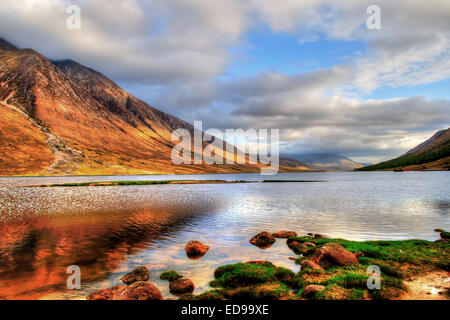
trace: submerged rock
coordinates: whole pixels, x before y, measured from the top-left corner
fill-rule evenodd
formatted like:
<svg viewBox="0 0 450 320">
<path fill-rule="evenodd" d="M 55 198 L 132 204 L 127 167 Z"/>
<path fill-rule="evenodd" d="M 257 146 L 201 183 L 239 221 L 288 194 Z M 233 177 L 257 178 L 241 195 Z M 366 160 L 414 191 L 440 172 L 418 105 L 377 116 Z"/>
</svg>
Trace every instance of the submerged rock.
<svg viewBox="0 0 450 320">
<path fill-rule="evenodd" d="M 276 240 L 270 233 L 266 232 L 261 232 L 250 239 L 250 243 L 261 248 L 267 248 L 271 246 Z"/>
<path fill-rule="evenodd" d="M 171 293 L 175 295 L 180 295 L 193 292 L 195 287 L 194 288 L 194 283 L 189 279 L 176 279 L 178 280 L 171 281 L 169 287 Z"/>
<path fill-rule="evenodd" d="M 141 281 L 133 283 L 127 289 L 122 295 L 120 300 L 162 300 L 162 295 L 158 288 L 154 284 L 150 282 L 144 282 Z"/>
<path fill-rule="evenodd" d="M 338 265 L 355 265 L 359 263 L 355 255 L 351 252 L 340 245 L 335 243 L 328 243 L 323 246 L 317 249 L 312 261 L 320 265 L 321 267 L 326 269 Z"/>
<path fill-rule="evenodd" d="M 440 234 L 441 238 L 444 239 L 450 239 L 450 232 L 442 231 Z"/>
<path fill-rule="evenodd" d="M 147 281 L 149 278 L 149 273 L 148 269 L 144 266 L 141 266 L 136 268 L 136 269 L 120 278 L 121 281 L 127 284 L 130 284 L 139 281 Z"/>
<path fill-rule="evenodd" d="M 288 238 L 294 236 L 294 237 L 297 236 L 297 233 L 292 231 L 278 231 L 272 234 L 272 236 L 276 238 Z"/>
<path fill-rule="evenodd" d="M 128 286 L 126 285 L 120 285 L 109 288 L 96 291 L 87 296 L 87 300 L 162 300 L 162 295 L 158 288 L 153 284 L 154 283 L 149 282 L 137 281 Z"/>
<path fill-rule="evenodd" d="M 209 249 L 209 247 L 198 241 L 191 241 L 189 242 L 188 242 L 185 248 L 185 251 L 188 257 L 192 259 L 197 259 L 202 257 Z"/>
<path fill-rule="evenodd" d="M 170 282 L 181 278 L 184 277 L 176 272 L 177 271 L 169 270 L 171 271 L 166 271 L 160 274 L 160 279 L 164 280 L 168 280 Z"/>
<path fill-rule="evenodd" d="M 319 285 L 309 285 L 305 287 L 302 293 L 302 296 L 306 298 L 308 298 L 312 297 L 317 293 L 324 290 L 325 288 L 325 286 Z"/>
</svg>

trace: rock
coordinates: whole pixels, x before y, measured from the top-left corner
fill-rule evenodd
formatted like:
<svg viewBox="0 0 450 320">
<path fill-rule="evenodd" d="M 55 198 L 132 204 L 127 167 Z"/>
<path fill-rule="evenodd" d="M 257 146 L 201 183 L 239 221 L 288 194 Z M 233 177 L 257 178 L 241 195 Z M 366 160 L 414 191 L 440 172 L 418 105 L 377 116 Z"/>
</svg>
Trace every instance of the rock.
<svg viewBox="0 0 450 320">
<path fill-rule="evenodd" d="M 442 239 L 435 240 L 434 242 L 442 243 L 446 243 L 450 242 L 450 239 L 440 238 Z"/>
<path fill-rule="evenodd" d="M 309 285 L 305 287 L 302 293 L 302 296 L 306 298 L 308 298 L 312 297 L 317 293 L 324 290 L 325 288 L 325 286 L 319 285 Z"/>
<path fill-rule="evenodd" d="M 299 242 L 295 240 L 294 240 L 289 241 L 288 239 L 287 243 L 288 247 L 292 250 L 293 250 L 295 254 L 300 254 L 304 252 L 308 247 L 303 243 Z"/>
<path fill-rule="evenodd" d="M 189 279 L 178 279 L 171 282 L 170 283 L 169 288 L 171 293 L 175 295 L 180 295 L 188 293 L 192 293 L 194 290 L 194 283 Z"/>
<path fill-rule="evenodd" d="M 355 255 L 340 245 L 335 243 L 328 243 L 323 246 L 317 249 L 312 261 L 318 264 L 322 267 L 326 269 L 333 266 L 340 265 L 355 265 L 359 263 Z"/>
<path fill-rule="evenodd" d="M 297 258 L 295 257 L 288 257 L 289 260 L 295 261 Z"/>
<path fill-rule="evenodd" d="M 442 239 L 450 239 L 450 232 L 441 231 L 443 232 L 440 233 L 440 235 Z"/>
<path fill-rule="evenodd" d="M 128 286 L 126 285 L 120 285 L 109 288 L 96 291 L 87 296 L 87 300 L 161 300 L 162 298 L 161 292 L 159 290 L 155 285 L 150 282 L 137 281 Z"/>
<path fill-rule="evenodd" d="M 123 292 L 127 290 L 128 286 L 126 285 L 120 285 L 116 286 L 104 289 L 98 290 L 90 294 L 85 298 L 88 300 L 113 300 L 114 296 L 120 296 L 124 293 Z"/>
<path fill-rule="evenodd" d="M 127 284 L 130 284 L 139 281 L 147 281 L 149 278 L 149 273 L 148 269 L 144 266 L 141 266 L 136 268 L 136 269 L 120 278 L 121 281 Z"/>
<path fill-rule="evenodd" d="M 364 257 L 364 253 L 362 252 L 355 252 L 354 254 L 357 258 L 360 257 Z"/>
<path fill-rule="evenodd" d="M 312 233 L 307 233 L 307 236 L 312 237 L 315 235 Z"/>
<path fill-rule="evenodd" d="M 270 233 L 266 232 L 261 232 L 250 239 L 250 243 L 261 248 L 267 248 L 271 246 L 276 240 Z"/>
<path fill-rule="evenodd" d="M 441 229 L 437 228 L 439 229 L 434 229 L 434 231 L 439 233 L 444 232 L 446 232 L 442 229 Z"/>
<path fill-rule="evenodd" d="M 320 265 L 310 260 L 304 260 L 305 261 L 302 261 L 301 267 L 302 271 L 304 269 L 323 270 L 324 270 Z"/>
<path fill-rule="evenodd" d="M 297 233 L 292 231 L 278 231 L 272 234 L 272 236 L 276 238 L 286 238 L 293 237 L 297 236 Z"/>
<path fill-rule="evenodd" d="M 185 246 L 185 251 L 188 257 L 192 259 L 197 259 L 202 257 L 209 249 L 209 247 L 198 241 L 191 241 Z"/>
<path fill-rule="evenodd" d="M 136 282 L 128 286 L 128 287 L 122 295 L 119 300 L 162 300 L 162 295 L 158 288 L 154 284 L 150 282 L 144 282 L 140 281 Z"/>
<path fill-rule="evenodd" d="M 328 237 L 328 236 L 321 234 L 314 234 L 314 238 L 318 238 L 327 239 Z"/>
<path fill-rule="evenodd" d="M 184 277 L 176 272 L 177 271 L 169 270 L 171 271 L 166 271 L 160 274 L 160 279 L 169 281 L 170 282 L 181 278 Z"/>
<path fill-rule="evenodd" d="M 316 245 L 314 243 L 310 242 L 304 242 L 304 245 L 308 247 L 316 247 Z"/>
</svg>

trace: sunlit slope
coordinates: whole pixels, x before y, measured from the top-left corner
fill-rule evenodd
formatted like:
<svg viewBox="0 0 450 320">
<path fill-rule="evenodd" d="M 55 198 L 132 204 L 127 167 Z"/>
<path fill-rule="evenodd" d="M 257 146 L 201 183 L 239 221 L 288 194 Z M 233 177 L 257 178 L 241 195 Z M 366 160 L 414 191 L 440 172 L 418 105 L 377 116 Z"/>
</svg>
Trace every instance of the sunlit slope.
<svg viewBox="0 0 450 320">
<path fill-rule="evenodd" d="M 414 170 L 450 170 L 450 128 L 445 130 L 441 130 L 436 133 L 429 139 L 409 151 L 403 155 L 397 158 L 384 162 L 375 165 L 369 166 L 359 169 L 364 171 L 377 170 L 389 170 L 393 169 Z"/>
<path fill-rule="evenodd" d="M 69 60 L 52 62 L 32 49 L 19 49 L 0 39 L 0 99 L 3 103 L 0 112 L 2 118 L 20 116 L 13 127 L 10 122 L 2 121 L 0 125 L 0 132 L 8 132 L 8 139 L 22 145 L 12 148 L 6 138 L 0 140 L 0 147 L 8 152 L 9 159 L 22 159 L 22 153 L 28 154 L 28 161 L 18 161 L 14 166 L 3 155 L 0 159 L 1 175 L 32 174 L 142 174 L 165 173 L 207 173 L 260 172 L 260 165 L 196 165 L 192 164 L 174 165 L 171 160 L 171 152 L 174 144 L 171 140 L 172 131 L 181 127 L 192 132 L 193 128 L 190 124 L 158 110 L 129 94 L 102 74 Z M 32 132 L 26 131 L 22 128 L 33 128 Z M 235 157 L 228 153 L 226 157 Z M 36 141 L 36 145 L 30 141 Z"/>
</svg>

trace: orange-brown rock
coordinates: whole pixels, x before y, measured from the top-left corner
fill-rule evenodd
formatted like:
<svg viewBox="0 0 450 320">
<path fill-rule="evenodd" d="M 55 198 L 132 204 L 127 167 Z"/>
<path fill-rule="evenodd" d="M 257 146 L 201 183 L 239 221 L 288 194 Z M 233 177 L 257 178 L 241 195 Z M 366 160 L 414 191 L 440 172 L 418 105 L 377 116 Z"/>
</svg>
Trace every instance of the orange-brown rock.
<svg viewBox="0 0 450 320">
<path fill-rule="evenodd" d="M 307 269 L 320 270 L 324 270 L 320 265 L 310 260 L 304 260 L 301 265 L 302 269 L 301 267 L 302 270 Z"/>
<path fill-rule="evenodd" d="M 117 300 L 113 298 L 122 296 L 125 291 L 129 288 L 125 285 L 119 285 L 117 286 L 116 286 L 104 289 L 98 290 L 90 294 L 85 298 L 88 300 Z"/>
<path fill-rule="evenodd" d="M 133 284 L 129 285 L 127 289 L 122 295 L 119 299 L 122 300 L 162 300 L 162 295 L 158 288 L 151 282 L 146 282 L 140 281 L 138 282 L 134 282 Z"/>
<path fill-rule="evenodd" d="M 251 238 L 249 242 L 252 244 L 261 248 L 267 248 L 271 246 L 276 240 L 270 233 L 264 231 L 256 235 L 252 238 Z"/>
<path fill-rule="evenodd" d="M 192 259 L 197 259 L 202 257 L 209 249 L 209 247 L 198 241 L 191 241 L 189 242 L 188 242 L 185 248 L 185 251 L 188 257 Z"/>
<path fill-rule="evenodd" d="M 136 269 L 120 278 L 121 281 L 127 284 L 130 284 L 139 281 L 147 281 L 149 278 L 149 273 L 148 269 L 144 266 L 141 266 L 136 268 Z"/>
<path fill-rule="evenodd" d="M 276 238 L 287 238 L 295 236 L 297 236 L 297 233 L 292 231 L 278 231 L 272 234 L 272 236 Z"/>
<path fill-rule="evenodd" d="M 325 288 L 325 286 L 319 285 L 310 285 L 306 286 L 302 293 L 302 296 L 306 298 L 309 298 L 313 296 L 317 293 L 324 290 Z"/>
<path fill-rule="evenodd" d="M 129 286 L 123 285 L 116 286 L 109 288 L 96 291 L 87 296 L 87 300 L 162 300 L 162 295 L 158 288 L 152 283 L 148 282 L 139 281 L 133 283 Z"/>
<path fill-rule="evenodd" d="M 296 240 L 292 240 L 288 239 L 287 242 L 286 242 L 289 248 L 294 251 L 295 254 L 301 254 L 308 250 L 308 246 L 307 246 L 303 243 Z"/>
<path fill-rule="evenodd" d="M 175 295 L 180 295 L 193 292 L 195 287 L 194 288 L 194 283 L 189 279 L 178 279 L 171 282 L 170 283 L 169 288 L 171 293 Z"/>
<path fill-rule="evenodd" d="M 335 243 L 328 243 L 323 246 L 317 249 L 313 258 L 312 257 L 312 261 L 320 265 L 321 267 L 326 269 L 338 265 L 355 265 L 359 263 L 355 255 L 340 245 Z"/>
</svg>

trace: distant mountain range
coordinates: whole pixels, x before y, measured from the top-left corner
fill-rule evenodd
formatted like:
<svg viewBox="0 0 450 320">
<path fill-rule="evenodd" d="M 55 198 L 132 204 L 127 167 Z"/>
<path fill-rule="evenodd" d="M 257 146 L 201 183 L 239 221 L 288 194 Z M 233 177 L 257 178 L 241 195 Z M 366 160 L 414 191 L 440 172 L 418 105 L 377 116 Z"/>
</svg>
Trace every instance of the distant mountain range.
<svg viewBox="0 0 450 320">
<path fill-rule="evenodd" d="M 304 166 L 305 166 L 311 170 L 318 171 L 351 171 L 355 169 L 363 167 L 365 164 L 360 163 L 356 162 L 345 156 L 336 154 L 324 153 L 316 153 L 314 154 L 285 155 L 285 157 L 299 161 Z"/>
<path fill-rule="evenodd" d="M 141 100 L 128 93 L 102 74 L 71 60 L 51 61 L 32 49 L 20 49 L 0 38 L 0 176 L 21 175 L 116 174 L 209 173 L 260 172 L 260 165 L 200 165 L 190 164 L 174 165 L 171 160 L 171 152 L 174 144 L 171 140 L 172 131 L 181 127 L 193 133 L 193 126 L 186 122 L 150 106 Z M 280 170 L 295 171 L 309 169 L 287 167 Z M 233 154 L 225 153 L 225 157 L 236 159 Z"/>
<path fill-rule="evenodd" d="M 450 170 L 450 128 L 445 129 L 437 132 L 430 138 L 407 152 L 401 156 L 391 160 L 357 169 L 362 171 L 379 170 Z"/>
</svg>

